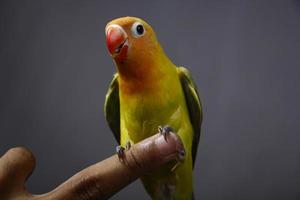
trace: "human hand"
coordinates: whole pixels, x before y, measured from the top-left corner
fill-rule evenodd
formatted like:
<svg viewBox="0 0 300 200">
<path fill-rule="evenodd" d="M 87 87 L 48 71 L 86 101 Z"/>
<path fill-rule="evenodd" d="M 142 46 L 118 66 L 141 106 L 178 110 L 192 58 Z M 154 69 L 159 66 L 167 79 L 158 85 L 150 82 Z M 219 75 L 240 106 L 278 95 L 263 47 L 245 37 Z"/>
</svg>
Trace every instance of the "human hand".
<svg viewBox="0 0 300 200">
<path fill-rule="evenodd" d="M 142 175 L 148 173 L 171 160 L 175 160 L 178 155 L 178 151 L 183 148 L 181 141 L 177 135 L 170 133 L 167 137 L 167 142 L 162 135 L 157 134 L 134 145 L 130 149 L 125 151 L 123 159 L 121 161 L 116 154 L 79 172 L 52 191 L 39 195 L 34 195 L 28 192 L 25 188 L 25 183 L 35 167 L 35 160 L 34 156 L 30 151 L 23 147 L 19 147 L 13 148 L 6 152 L 0 159 L 0 199 L 5 200 L 80 200 L 107 199 L 127 185 Z"/>
</svg>

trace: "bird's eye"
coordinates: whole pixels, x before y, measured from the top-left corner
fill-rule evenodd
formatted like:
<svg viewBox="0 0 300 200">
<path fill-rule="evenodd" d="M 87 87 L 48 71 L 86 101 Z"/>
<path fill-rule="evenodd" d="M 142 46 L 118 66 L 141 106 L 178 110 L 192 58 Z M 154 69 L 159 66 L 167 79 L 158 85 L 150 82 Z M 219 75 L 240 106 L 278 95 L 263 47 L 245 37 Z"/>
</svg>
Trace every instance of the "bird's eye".
<svg viewBox="0 0 300 200">
<path fill-rule="evenodd" d="M 145 34 L 145 30 L 143 25 L 139 22 L 136 22 L 132 25 L 131 30 L 132 32 L 134 37 L 140 37 Z"/>
</svg>

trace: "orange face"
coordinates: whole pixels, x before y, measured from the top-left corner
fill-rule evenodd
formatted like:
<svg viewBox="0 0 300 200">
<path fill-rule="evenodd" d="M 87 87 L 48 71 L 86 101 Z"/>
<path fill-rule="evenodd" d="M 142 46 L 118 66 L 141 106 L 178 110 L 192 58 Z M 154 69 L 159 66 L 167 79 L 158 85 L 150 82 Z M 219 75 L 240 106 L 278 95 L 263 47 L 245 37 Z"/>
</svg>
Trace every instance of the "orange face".
<svg viewBox="0 0 300 200">
<path fill-rule="evenodd" d="M 131 64 L 138 59 L 145 59 L 152 53 L 151 49 L 156 49 L 158 44 L 154 33 L 151 27 L 144 21 L 138 18 L 132 17 L 122 17 L 124 18 L 119 18 L 112 21 L 108 23 L 105 29 L 107 46 L 110 54 L 117 63 L 126 63 L 130 62 Z"/>
<path fill-rule="evenodd" d="M 162 74 L 160 71 L 160 58 L 162 54 L 162 50 L 150 25 L 149 25 L 144 21 L 138 18 L 132 17 L 122 17 L 114 20 L 108 23 L 105 29 L 107 46 L 110 54 L 114 60 L 117 67 L 120 79 L 119 80 L 120 87 L 123 94 L 131 94 L 144 91 L 150 88 L 154 88 L 157 81 L 157 77 Z"/>
</svg>

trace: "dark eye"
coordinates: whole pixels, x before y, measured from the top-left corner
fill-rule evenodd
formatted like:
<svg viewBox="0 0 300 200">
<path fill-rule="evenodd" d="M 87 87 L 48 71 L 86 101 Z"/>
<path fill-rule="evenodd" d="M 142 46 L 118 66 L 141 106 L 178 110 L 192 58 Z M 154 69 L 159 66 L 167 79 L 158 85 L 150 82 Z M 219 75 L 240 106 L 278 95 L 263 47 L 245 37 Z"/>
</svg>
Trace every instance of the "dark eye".
<svg viewBox="0 0 300 200">
<path fill-rule="evenodd" d="M 133 36 L 137 38 L 138 37 L 140 37 L 145 34 L 145 30 L 143 24 L 139 22 L 135 22 L 132 26 L 131 29 L 131 33 L 132 31 Z"/>
<path fill-rule="evenodd" d="M 142 25 L 140 23 L 136 28 L 136 32 L 140 35 L 142 35 L 144 33 L 144 29 Z"/>
</svg>

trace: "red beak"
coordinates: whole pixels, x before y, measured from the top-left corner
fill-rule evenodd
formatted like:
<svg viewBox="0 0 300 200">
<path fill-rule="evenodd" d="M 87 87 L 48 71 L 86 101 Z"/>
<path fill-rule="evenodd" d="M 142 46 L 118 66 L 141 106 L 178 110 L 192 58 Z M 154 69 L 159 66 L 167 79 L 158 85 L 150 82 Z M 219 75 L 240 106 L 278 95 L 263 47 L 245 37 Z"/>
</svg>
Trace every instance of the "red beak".
<svg viewBox="0 0 300 200">
<path fill-rule="evenodd" d="M 111 25 L 106 28 L 106 41 L 108 49 L 111 55 L 116 59 L 120 61 L 123 61 L 125 58 L 127 53 L 128 45 L 128 41 L 126 32 L 120 27 L 116 25 Z"/>
</svg>

